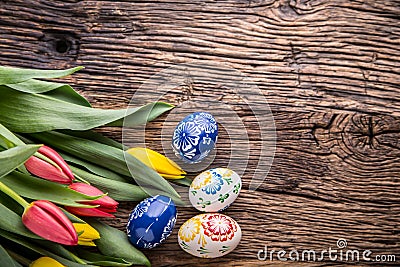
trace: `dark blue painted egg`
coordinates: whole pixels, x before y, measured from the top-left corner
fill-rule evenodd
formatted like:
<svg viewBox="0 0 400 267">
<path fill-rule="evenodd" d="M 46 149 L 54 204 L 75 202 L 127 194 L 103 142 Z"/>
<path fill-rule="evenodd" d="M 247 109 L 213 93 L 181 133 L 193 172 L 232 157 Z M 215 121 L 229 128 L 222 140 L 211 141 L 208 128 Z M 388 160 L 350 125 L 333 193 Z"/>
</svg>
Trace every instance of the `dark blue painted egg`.
<svg viewBox="0 0 400 267">
<path fill-rule="evenodd" d="M 134 208 L 129 217 L 128 223 L 126 228 L 128 237 L 131 243 L 138 248 L 153 248 L 164 242 L 171 233 L 174 227 L 176 221 L 177 213 L 176 207 L 171 198 L 160 195 L 147 198 L 141 202 Z"/>
<path fill-rule="evenodd" d="M 218 137 L 218 129 L 217 122 L 211 114 L 204 112 L 195 112 L 185 117 L 176 127 L 173 134 L 172 145 L 175 154 L 187 163 L 196 163 L 207 157 L 214 148 Z"/>
</svg>

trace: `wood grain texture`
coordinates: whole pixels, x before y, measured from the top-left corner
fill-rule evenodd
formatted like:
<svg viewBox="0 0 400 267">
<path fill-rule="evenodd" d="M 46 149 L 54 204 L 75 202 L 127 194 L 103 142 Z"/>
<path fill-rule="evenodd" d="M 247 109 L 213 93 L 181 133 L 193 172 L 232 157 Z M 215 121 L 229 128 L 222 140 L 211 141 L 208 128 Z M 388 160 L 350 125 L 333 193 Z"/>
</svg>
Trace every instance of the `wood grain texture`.
<svg viewBox="0 0 400 267">
<path fill-rule="evenodd" d="M 83 65 L 85 69 L 66 79 L 97 107 L 114 108 L 126 106 L 140 86 L 153 75 L 174 64 L 194 62 L 223 64 L 240 71 L 260 88 L 273 112 L 277 136 L 275 157 L 267 179 L 256 192 L 246 190 L 259 160 L 261 138 L 257 120 L 239 97 L 214 85 L 193 80 L 192 85 L 174 88 L 163 98 L 177 106 L 188 100 L 214 99 L 230 106 L 246 127 L 249 138 L 231 140 L 227 131 L 221 130 L 217 155 L 212 166 L 225 166 L 231 157 L 229 150 L 237 143 L 249 141 L 251 149 L 249 164 L 243 177 L 244 189 L 238 199 L 225 213 L 238 220 L 243 232 L 242 242 L 236 250 L 222 259 L 197 259 L 181 251 L 177 243 L 176 229 L 165 245 L 145 253 L 155 266 L 230 266 L 283 265 L 291 262 L 257 261 L 257 252 L 266 245 L 271 249 L 310 249 L 321 250 L 335 247 L 338 238 L 346 238 L 349 249 L 372 250 L 374 254 L 395 254 L 400 261 L 400 174 L 400 93 L 400 0 L 369 1 L 322 0 L 216 1 L 77 1 L 34 1 L 26 0 L 0 1 L 0 57 L 2 65 L 44 68 L 62 68 Z M 164 116 L 147 125 L 146 140 L 150 147 L 161 151 L 161 127 L 169 123 Z M 107 222 L 123 229 L 134 203 L 123 203 L 116 219 Z M 185 220 L 197 214 L 191 207 L 179 208 L 178 228 Z M 100 129 L 108 136 L 121 140 L 121 129 Z M 314 265 L 344 264 L 327 260 Z M 235 122 L 227 116 L 222 125 Z M 310 266 L 311 262 L 294 264 Z"/>
</svg>

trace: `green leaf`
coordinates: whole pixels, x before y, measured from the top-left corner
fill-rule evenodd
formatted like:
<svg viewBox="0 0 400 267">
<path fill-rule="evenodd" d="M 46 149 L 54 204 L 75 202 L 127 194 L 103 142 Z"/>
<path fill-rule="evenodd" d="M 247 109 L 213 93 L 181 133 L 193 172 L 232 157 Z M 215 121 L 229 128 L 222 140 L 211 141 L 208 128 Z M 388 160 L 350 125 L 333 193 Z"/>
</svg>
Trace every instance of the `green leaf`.
<svg viewBox="0 0 400 267">
<path fill-rule="evenodd" d="M 78 252 L 79 257 L 85 260 L 90 264 L 92 264 L 102 266 L 117 266 L 115 267 L 123 266 L 130 266 L 134 263 L 133 262 L 129 262 L 124 260 L 125 259 L 113 257 L 101 255 L 102 254 L 90 252 L 83 249 L 79 249 Z"/>
<path fill-rule="evenodd" d="M 19 267 L 22 266 L 18 263 L 12 258 L 10 256 L 4 248 L 0 245 L 0 266 L 9 267 Z"/>
<path fill-rule="evenodd" d="M 25 81 L 34 78 L 58 78 L 67 76 L 83 68 L 82 66 L 77 67 L 64 70 L 46 70 L 28 69 L 0 66 L 0 85 L 13 84 Z"/>
<path fill-rule="evenodd" d="M 0 229 L 14 233 L 19 235 L 28 237 L 36 239 L 41 239 L 41 238 L 30 231 L 23 225 L 21 217 L 1 203 L 0 204 Z"/>
<path fill-rule="evenodd" d="M 72 223 L 85 223 L 85 221 L 84 221 L 75 215 L 65 210 L 64 208 L 60 207 L 59 207 L 64 213 Z"/>
<path fill-rule="evenodd" d="M 143 190 L 150 195 L 154 195 L 161 194 L 169 196 L 178 204 L 180 196 L 168 182 L 156 172 L 134 157 L 120 149 L 89 140 L 71 136 L 55 132 L 44 132 L 37 134 L 30 134 L 35 138 L 53 147 L 66 152 L 82 159 L 95 163 L 101 163 L 103 167 L 107 168 L 122 175 L 129 176 L 133 176 L 135 181 L 139 183 Z M 134 170 L 131 174 L 129 169 Z"/>
<path fill-rule="evenodd" d="M 132 126 L 145 123 L 153 119 L 174 107 L 164 102 L 151 103 L 142 107 L 116 110 L 106 109 L 97 109 L 83 106 L 63 101 L 47 95 L 39 94 L 30 94 L 21 92 L 4 86 L 0 86 L 1 95 L 0 102 L 0 123 L 3 123 L 6 127 L 15 132 L 27 133 L 47 131 L 57 129 L 86 130 L 105 125 L 121 126 L 124 118 L 126 116 L 125 125 Z"/>
<path fill-rule="evenodd" d="M 61 205 L 79 207 L 94 207 L 89 205 L 79 204 L 79 202 L 92 200 L 97 199 L 102 196 L 88 196 L 72 190 L 67 187 L 63 185 L 17 172 L 14 171 L 6 176 L 2 177 L 0 180 L 2 182 L 13 190 L 20 195 L 27 198 L 39 200 L 41 199 L 50 201 Z"/>
<path fill-rule="evenodd" d="M 186 177 L 185 178 L 177 179 L 171 179 L 170 181 L 176 184 L 187 186 L 189 186 L 189 188 L 192 182 L 192 180 Z"/>
<path fill-rule="evenodd" d="M 21 205 L 8 195 L 3 192 L 0 192 L 0 203 L 2 204 L 12 211 L 20 216 L 22 216 L 24 209 Z"/>
<path fill-rule="evenodd" d="M 14 147 L 14 144 L 7 139 L 0 135 L 0 151 L 7 150 L 5 149 L 10 148 Z"/>
<path fill-rule="evenodd" d="M 126 181 L 130 179 L 129 177 L 124 177 L 112 171 L 87 161 L 85 161 L 70 155 L 62 152 L 58 152 L 63 158 L 66 161 L 84 168 L 89 171 L 93 173 L 103 177 L 109 179 L 122 182 L 128 182 Z M 72 166 L 71 163 L 70 166 Z"/>
<path fill-rule="evenodd" d="M 0 242 L 4 247 L 10 256 L 23 265 L 18 265 L 18 267 L 20 267 L 25 266 L 23 267 L 29 266 L 30 262 L 40 257 L 40 254 L 37 254 L 37 253 L 27 249 L 24 247 L 11 241 L 6 239 L 0 235 Z"/>
<path fill-rule="evenodd" d="M 17 145 L 25 145 L 25 143 L 21 140 L 14 134 L 5 127 L 0 123 L 0 150 L 2 150 L 7 148 L 11 148 Z M 18 167 L 18 170 L 24 173 L 28 174 L 28 172 L 23 164 Z"/>
<path fill-rule="evenodd" d="M 109 196 L 118 201 L 140 201 L 149 196 L 138 186 L 130 184 L 123 182 L 111 180 L 100 176 L 95 175 L 80 169 L 73 166 L 70 166 L 74 174 L 75 174 L 97 187 L 105 192 L 107 192 Z"/>
<path fill-rule="evenodd" d="M 149 261 L 144 254 L 133 246 L 129 241 L 126 234 L 119 230 L 98 221 L 94 219 L 89 219 L 88 221 L 90 225 L 96 229 L 100 233 L 101 237 L 100 239 L 94 241 L 102 254 L 113 257 L 120 258 L 133 263 L 133 264 L 151 266 Z"/>
<path fill-rule="evenodd" d="M 79 137 L 84 139 L 88 139 L 94 141 L 107 145 L 120 149 L 129 149 L 126 147 L 124 147 L 124 145 L 110 138 L 106 137 L 99 133 L 94 131 L 80 131 L 64 130 L 60 130 L 60 132 L 71 136 Z"/>
<path fill-rule="evenodd" d="M 66 84 L 31 79 L 20 83 L 12 84 L 8 84 L 7 86 L 15 90 L 27 93 L 44 93 L 55 98 L 80 105 L 91 107 L 90 103 L 82 96 L 78 93 L 70 86 Z"/>
<path fill-rule="evenodd" d="M 23 238 L 2 230 L 0 230 L 0 236 L 24 247 L 41 255 L 50 257 L 65 265 L 65 266 L 72 267 L 95 267 L 97 266 L 93 265 L 80 264 L 64 258 L 49 251 L 36 244 L 27 238 Z"/>
<path fill-rule="evenodd" d="M 32 241 L 32 243 L 38 245 L 43 248 L 50 252 L 69 260 L 74 261 L 74 257 L 72 256 L 71 252 L 61 245 L 47 240 L 34 240 L 36 241 Z"/>
<path fill-rule="evenodd" d="M 34 154 L 41 146 L 42 145 L 20 145 L 15 147 L 14 147 L 4 151 L 0 152 L 0 178 L 8 174 L 14 170 L 22 164 Z"/>
<path fill-rule="evenodd" d="M 43 93 L 51 91 L 60 87 L 66 85 L 66 84 L 51 82 L 32 79 L 30 79 L 25 81 L 13 84 L 6 84 L 6 87 L 7 86 L 15 90 L 16 90 L 27 93 Z"/>
<path fill-rule="evenodd" d="M 0 123 L 0 138 L 4 140 L 8 145 L 4 148 L 9 148 L 14 146 L 15 145 L 25 145 L 22 141 L 9 130 L 4 126 Z"/>
<path fill-rule="evenodd" d="M 91 107 L 91 105 L 86 98 L 85 98 L 74 90 L 71 86 L 67 85 L 63 86 L 48 92 L 44 94 L 46 95 L 55 98 L 59 100 L 83 106 L 90 107 Z"/>
<path fill-rule="evenodd" d="M 47 95 L 57 99 L 76 104 L 84 106 L 91 107 L 90 103 L 82 96 L 73 89 L 70 85 L 59 83 L 31 79 L 20 83 L 12 84 L 8 84 L 7 86 L 15 90 L 27 93 L 44 93 Z"/>
</svg>

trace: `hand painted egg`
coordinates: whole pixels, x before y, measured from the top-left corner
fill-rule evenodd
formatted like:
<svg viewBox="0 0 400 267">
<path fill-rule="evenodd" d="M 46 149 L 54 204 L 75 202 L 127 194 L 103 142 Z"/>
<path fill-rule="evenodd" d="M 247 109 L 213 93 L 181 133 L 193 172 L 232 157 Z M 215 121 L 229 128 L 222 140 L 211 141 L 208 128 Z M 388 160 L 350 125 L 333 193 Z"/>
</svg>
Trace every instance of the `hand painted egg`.
<svg viewBox="0 0 400 267">
<path fill-rule="evenodd" d="M 188 163 L 195 163 L 199 162 L 207 156 L 214 148 L 217 141 L 218 133 L 218 127 L 214 118 L 211 114 L 204 112 L 196 112 L 187 116 L 181 121 L 179 123 L 175 129 L 173 134 L 172 147 L 178 157 Z"/>
<path fill-rule="evenodd" d="M 224 210 L 234 202 L 238 195 L 241 189 L 241 177 L 235 172 L 226 168 L 215 168 L 202 172 L 193 180 L 189 189 L 189 200 L 194 207 L 200 211 L 209 212 L 215 212 Z"/>
<path fill-rule="evenodd" d="M 175 225 L 177 214 L 176 207 L 171 198 L 165 196 L 157 195 L 157 196 L 146 198 L 136 206 L 130 214 L 128 223 L 126 228 L 128 237 L 131 243 L 138 248 L 152 248 L 157 246 L 166 240 L 166 239 L 171 233 Z"/>
<path fill-rule="evenodd" d="M 241 240 L 241 229 L 238 223 L 230 217 L 219 213 L 208 213 L 195 216 L 185 222 L 180 228 L 178 234 L 178 242 L 182 249 L 192 255 L 205 258 L 214 258 L 223 256 L 234 250 Z"/>
</svg>

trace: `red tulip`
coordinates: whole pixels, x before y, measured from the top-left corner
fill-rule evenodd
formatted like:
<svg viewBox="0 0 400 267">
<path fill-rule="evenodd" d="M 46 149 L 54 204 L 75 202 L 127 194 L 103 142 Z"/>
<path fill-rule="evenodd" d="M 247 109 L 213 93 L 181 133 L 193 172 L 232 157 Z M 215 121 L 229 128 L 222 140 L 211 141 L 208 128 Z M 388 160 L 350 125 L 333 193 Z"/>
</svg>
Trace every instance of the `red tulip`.
<svg viewBox="0 0 400 267">
<path fill-rule="evenodd" d="M 54 242 L 66 245 L 78 245 L 78 238 L 77 233 L 72 223 L 62 211 L 54 204 L 46 200 L 38 200 L 33 202 L 26 207 L 24 212 L 22 216 L 22 221 L 25 226 L 34 233 L 43 238 Z"/>
<path fill-rule="evenodd" d="M 68 165 L 60 155 L 56 151 L 51 148 L 47 146 L 43 146 L 39 148 L 38 153 L 52 161 L 53 162 L 48 162 L 43 159 L 36 156 L 32 156 L 25 162 L 25 166 L 28 171 L 33 174 L 44 179 L 63 184 L 71 184 L 75 178 L 71 170 Z"/>
<path fill-rule="evenodd" d="M 90 201 L 81 201 L 82 204 L 94 205 L 98 205 L 98 207 L 94 208 L 65 207 L 68 211 L 74 214 L 82 216 L 97 217 L 114 217 L 114 215 L 108 213 L 117 212 L 117 207 L 119 203 L 107 196 L 104 196 L 96 200 Z M 96 196 L 104 194 L 102 191 L 93 186 L 87 184 L 81 183 L 74 183 L 69 186 L 70 190 L 71 189 L 84 194 L 91 196 Z"/>
</svg>

